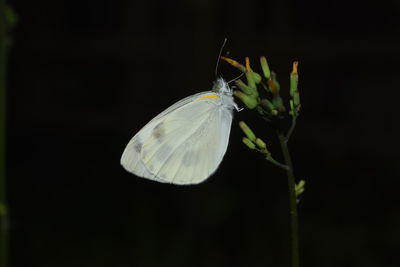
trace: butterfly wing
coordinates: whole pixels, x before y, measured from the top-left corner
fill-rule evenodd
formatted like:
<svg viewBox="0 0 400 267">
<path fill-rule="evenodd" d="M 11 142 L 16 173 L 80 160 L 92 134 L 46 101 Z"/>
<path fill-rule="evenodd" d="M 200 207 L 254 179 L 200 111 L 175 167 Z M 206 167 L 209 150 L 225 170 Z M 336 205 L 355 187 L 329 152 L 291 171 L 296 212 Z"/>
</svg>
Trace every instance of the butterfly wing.
<svg viewBox="0 0 400 267">
<path fill-rule="evenodd" d="M 177 102 L 159 114 L 143 127 L 130 141 L 127 145 L 122 155 L 120 162 L 123 167 L 128 171 L 141 177 L 157 180 L 152 173 L 149 172 L 143 163 L 140 156 L 143 143 L 143 139 L 151 133 L 155 126 L 161 122 L 166 115 L 187 104 L 197 98 L 203 95 L 208 92 L 202 92 L 197 94 L 187 97 Z M 166 181 L 158 180 L 160 182 L 164 182 Z"/>
<path fill-rule="evenodd" d="M 162 113 L 145 126 L 131 141 L 128 145 L 121 160 L 122 165 L 129 171 L 140 176 L 158 181 L 179 184 L 193 184 L 202 182 L 210 176 L 218 167 L 226 151 L 228 143 L 232 119 L 231 110 L 218 104 L 222 101 L 218 97 L 212 98 L 203 97 L 214 93 L 204 92 L 190 97 L 179 102 Z"/>
</svg>

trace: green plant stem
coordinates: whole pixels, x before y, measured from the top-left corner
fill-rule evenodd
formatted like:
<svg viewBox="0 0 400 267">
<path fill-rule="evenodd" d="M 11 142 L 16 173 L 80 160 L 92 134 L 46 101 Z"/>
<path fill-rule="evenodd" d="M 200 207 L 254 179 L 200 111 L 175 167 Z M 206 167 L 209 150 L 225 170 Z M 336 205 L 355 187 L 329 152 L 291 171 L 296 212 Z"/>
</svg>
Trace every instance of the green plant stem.
<svg viewBox="0 0 400 267">
<path fill-rule="evenodd" d="M 290 211 L 291 227 L 291 241 L 292 267 L 300 267 L 299 258 L 299 226 L 298 219 L 297 204 L 295 188 L 296 183 L 295 182 L 295 178 L 291 159 L 289 150 L 287 144 L 287 140 L 284 134 L 278 131 L 278 135 L 283 155 L 286 166 L 288 167 L 287 172 L 289 192 Z"/>
<path fill-rule="evenodd" d="M 295 128 L 296 124 L 297 117 L 295 116 L 293 116 L 292 119 L 290 128 L 287 134 L 285 139 L 286 141 L 287 142 L 288 142 Z"/>
<path fill-rule="evenodd" d="M 5 20 L 5 0 L 0 0 L 0 267 L 4 267 L 7 266 L 7 258 L 8 250 L 7 252 L 8 238 L 8 217 L 6 199 L 6 160 L 6 147 L 5 149 L 6 141 L 6 93 L 6 66 L 7 60 L 6 56 L 7 52 L 7 46 L 6 42 L 7 34 L 7 30 Z"/>
<path fill-rule="evenodd" d="M 279 162 L 273 158 L 272 157 L 269 153 L 268 155 L 267 153 L 266 160 L 270 161 L 270 162 L 278 167 L 287 171 L 288 171 L 288 167 L 285 165 Z"/>
</svg>

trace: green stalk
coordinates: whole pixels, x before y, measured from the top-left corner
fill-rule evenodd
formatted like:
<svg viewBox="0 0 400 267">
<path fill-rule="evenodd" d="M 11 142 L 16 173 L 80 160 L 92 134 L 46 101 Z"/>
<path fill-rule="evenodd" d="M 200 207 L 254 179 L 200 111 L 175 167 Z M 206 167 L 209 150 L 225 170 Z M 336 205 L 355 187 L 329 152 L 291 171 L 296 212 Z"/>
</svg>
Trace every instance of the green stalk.
<svg viewBox="0 0 400 267">
<path fill-rule="evenodd" d="M 285 140 L 286 138 L 286 142 L 289 141 L 290 138 L 294 130 L 296 125 L 296 121 L 297 117 L 295 116 L 293 116 L 292 119 L 291 125 L 289 130 L 287 134 Z"/>
<path fill-rule="evenodd" d="M 0 267 L 7 267 L 7 262 L 8 228 L 8 218 L 6 198 L 6 147 L 5 149 L 6 141 L 6 71 L 6 66 L 7 60 L 6 55 L 7 51 L 6 37 L 7 39 L 7 28 L 5 16 L 5 0 L 0 0 Z"/>
<path fill-rule="evenodd" d="M 291 241 L 292 267 L 300 267 L 299 258 L 299 227 L 298 218 L 297 203 L 295 187 L 296 183 L 295 182 L 295 178 L 291 159 L 289 150 L 287 144 L 287 140 L 284 134 L 278 131 L 278 135 L 285 163 L 287 167 L 287 172 L 289 192 L 290 211 L 291 227 Z"/>
</svg>

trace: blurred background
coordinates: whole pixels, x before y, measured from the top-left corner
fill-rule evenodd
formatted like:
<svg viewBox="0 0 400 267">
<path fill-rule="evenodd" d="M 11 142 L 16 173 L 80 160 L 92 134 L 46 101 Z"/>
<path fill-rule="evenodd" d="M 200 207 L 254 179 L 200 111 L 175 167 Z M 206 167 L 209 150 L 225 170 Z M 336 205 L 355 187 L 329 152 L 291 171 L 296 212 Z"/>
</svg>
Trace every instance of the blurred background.
<svg viewBox="0 0 400 267">
<path fill-rule="evenodd" d="M 149 181 L 126 172 L 119 164 L 120 156 L 131 137 L 154 116 L 175 102 L 191 94 L 211 89 L 218 53 L 224 38 L 229 38 L 224 50 L 233 58 L 243 62 L 244 56 L 250 56 L 254 70 L 259 70 L 258 57 L 265 54 L 272 70 L 276 71 L 283 90 L 288 87 L 292 61 L 299 60 L 300 88 L 303 108 L 290 144 L 296 176 L 307 181 L 305 193 L 299 205 L 301 232 L 301 266 L 398 266 L 400 249 L 399 170 L 399 119 L 400 4 L 396 0 L 379 2 L 295 0 L 201 1 L 157 0 L 139 1 L 117 0 L 8 1 L 18 15 L 19 21 L 12 34 L 8 73 L 8 198 L 11 216 L 10 249 L 10 266 L 200 266 L 290 266 L 290 242 L 287 181 L 285 173 L 243 146 L 238 122 L 243 119 L 267 142 L 276 158 L 281 159 L 278 142 L 273 132 L 255 113 L 246 109 L 235 114 L 228 151 L 218 171 L 204 183 L 196 186 L 177 186 Z M 227 80 L 237 77 L 239 71 L 221 61 L 218 72 Z"/>
</svg>

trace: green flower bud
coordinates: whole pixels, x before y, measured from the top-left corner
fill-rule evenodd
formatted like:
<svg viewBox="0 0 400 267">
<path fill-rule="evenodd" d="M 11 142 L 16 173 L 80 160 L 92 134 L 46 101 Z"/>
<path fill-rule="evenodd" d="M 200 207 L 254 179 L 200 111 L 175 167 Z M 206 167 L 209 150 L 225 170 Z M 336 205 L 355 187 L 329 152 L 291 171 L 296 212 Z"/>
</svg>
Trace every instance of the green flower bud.
<svg viewBox="0 0 400 267">
<path fill-rule="evenodd" d="M 256 93 L 257 91 L 258 90 L 254 90 L 247 86 L 241 79 L 235 81 L 236 86 L 246 94 L 253 97 L 255 91 Z M 256 95 L 255 98 L 257 97 Z M 257 94 L 258 96 L 258 93 Z"/>
<path fill-rule="evenodd" d="M 256 83 L 255 81 L 253 72 L 251 68 L 250 67 L 250 62 L 248 57 L 245 58 L 246 66 L 246 70 L 245 74 L 248 82 L 248 86 L 253 90 L 256 90 Z"/>
<path fill-rule="evenodd" d="M 294 106 L 293 100 L 291 98 L 289 102 L 290 104 L 290 109 L 289 114 L 292 116 L 297 116 L 297 112 Z"/>
<path fill-rule="evenodd" d="M 290 96 L 294 96 L 297 91 L 298 93 L 298 75 L 297 71 L 298 63 L 296 60 L 294 63 L 293 61 L 293 70 L 290 76 Z"/>
<path fill-rule="evenodd" d="M 266 79 L 270 79 L 271 77 L 271 73 L 266 59 L 263 55 L 260 59 L 260 62 L 264 76 Z"/>
<path fill-rule="evenodd" d="M 239 124 L 240 127 L 247 137 L 247 138 L 253 142 L 256 141 L 256 137 L 254 133 L 244 121 L 240 121 Z"/>
<path fill-rule="evenodd" d="M 296 196 L 298 196 L 304 192 L 305 188 L 305 182 L 304 180 L 300 180 L 298 184 L 295 185 L 295 190 Z"/>
<path fill-rule="evenodd" d="M 283 106 L 283 101 L 281 97 L 278 95 L 277 95 L 273 97 L 272 102 L 272 103 L 276 108 L 279 112 L 285 112 L 286 109 L 284 105 Z"/>
<path fill-rule="evenodd" d="M 260 102 L 262 106 L 266 108 L 267 110 L 271 112 L 272 115 L 276 115 L 278 114 L 278 110 L 277 112 L 276 108 L 268 99 L 264 98 L 260 100 Z"/>
<path fill-rule="evenodd" d="M 266 149 L 267 147 L 267 146 L 264 141 L 259 138 L 256 138 L 255 144 L 261 149 Z"/>
<path fill-rule="evenodd" d="M 270 92 L 274 95 L 278 95 L 280 90 L 280 85 L 276 79 L 276 75 L 273 71 L 271 74 L 271 80 L 270 78 L 267 82 Z"/>
<path fill-rule="evenodd" d="M 298 196 L 304 192 L 304 188 L 299 188 L 296 192 L 296 196 Z"/>
<path fill-rule="evenodd" d="M 260 83 L 262 79 L 261 75 L 253 71 L 253 78 L 256 84 L 259 84 Z"/>
<path fill-rule="evenodd" d="M 234 95 L 240 99 L 249 109 L 254 109 L 258 104 L 258 100 L 254 98 L 249 96 L 238 90 L 235 90 L 234 93 Z"/>
<path fill-rule="evenodd" d="M 245 137 L 243 137 L 242 141 L 248 148 L 252 149 L 252 150 L 256 148 L 255 144 L 249 139 Z"/>
<path fill-rule="evenodd" d="M 232 59 L 225 57 L 221 56 L 220 58 L 228 63 L 234 67 L 235 67 L 241 71 L 245 73 L 246 71 L 246 70 L 245 66 L 242 65 L 238 62 Z"/>
<path fill-rule="evenodd" d="M 298 92 L 296 92 L 293 97 L 293 103 L 295 107 L 299 107 L 300 105 L 300 96 Z"/>
</svg>

